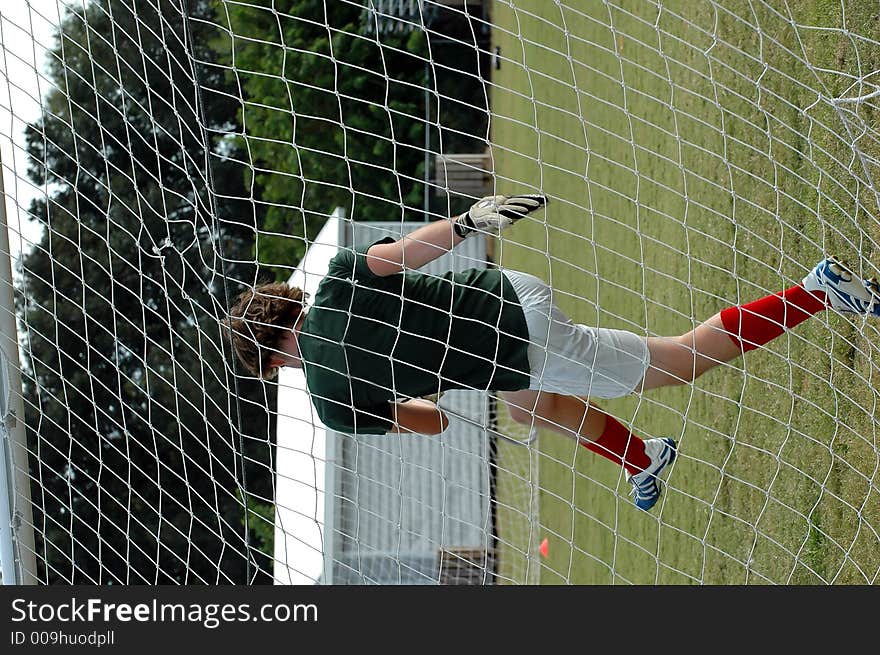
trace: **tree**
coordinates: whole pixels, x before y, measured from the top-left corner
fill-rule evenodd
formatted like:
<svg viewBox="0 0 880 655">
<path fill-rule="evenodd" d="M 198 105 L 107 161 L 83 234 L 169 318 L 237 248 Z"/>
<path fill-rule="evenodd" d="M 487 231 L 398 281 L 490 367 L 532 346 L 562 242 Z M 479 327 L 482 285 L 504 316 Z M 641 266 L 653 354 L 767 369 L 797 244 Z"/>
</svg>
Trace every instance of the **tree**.
<svg viewBox="0 0 880 655">
<path fill-rule="evenodd" d="M 227 135 L 241 106 L 209 43 L 216 40 L 211 3 L 190 2 L 193 19 L 187 22 L 171 0 L 93 0 L 85 9 L 69 10 L 62 23 L 50 69 L 51 87 L 42 118 L 29 127 L 30 178 L 50 192 L 29 209 L 47 227 L 42 240 L 22 262 L 24 287 L 17 299 L 26 342 L 24 379 L 35 520 L 38 532 L 42 580 L 81 583 L 252 582 L 267 581 L 268 557 L 245 546 L 240 487 L 260 500 L 271 499 L 272 388 L 234 377 L 218 323 L 237 281 L 255 280 L 254 237 L 263 215 L 244 183 L 243 159 Z"/>
<path fill-rule="evenodd" d="M 362 34 L 363 6 L 347 2 L 326 3 L 322 0 L 263 0 L 253 3 L 227 5 L 223 26 L 231 34 L 215 50 L 229 53 L 229 73 L 247 97 L 238 116 L 242 131 L 237 143 L 253 165 L 253 180 L 267 209 L 254 258 L 273 269 L 278 278 L 286 279 L 334 207 L 343 206 L 353 220 L 422 220 L 424 161 L 424 58 L 427 52 L 425 33 L 418 29 L 409 34 L 385 35 L 380 39 Z"/>
</svg>

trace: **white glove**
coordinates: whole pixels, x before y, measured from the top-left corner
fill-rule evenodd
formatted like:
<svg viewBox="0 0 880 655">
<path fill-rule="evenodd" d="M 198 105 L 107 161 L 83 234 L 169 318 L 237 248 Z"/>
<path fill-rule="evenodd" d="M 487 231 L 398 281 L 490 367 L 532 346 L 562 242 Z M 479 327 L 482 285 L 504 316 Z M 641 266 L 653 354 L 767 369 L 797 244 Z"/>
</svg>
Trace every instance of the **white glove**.
<svg viewBox="0 0 880 655">
<path fill-rule="evenodd" d="M 478 201 L 465 213 L 453 219 L 454 228 L 456 233 L 463 238 L 476 231 L 497 235 L 503 230 L 530 213 L 541 209 L 549 202 L 545 196 L 536 194 L 525 194 L 521 195 L 509 196 L 498 195 L 485 197 Z"/>
</svg>

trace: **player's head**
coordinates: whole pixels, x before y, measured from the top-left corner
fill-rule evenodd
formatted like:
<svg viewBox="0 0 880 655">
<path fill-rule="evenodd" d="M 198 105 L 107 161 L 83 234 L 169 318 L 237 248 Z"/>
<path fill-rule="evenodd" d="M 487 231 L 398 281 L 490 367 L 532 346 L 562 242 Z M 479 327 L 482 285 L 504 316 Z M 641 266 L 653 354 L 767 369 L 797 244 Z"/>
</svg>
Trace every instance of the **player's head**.
<svg viewBox="0 0 880 655">
<path fill-rule="evenodd" d="M 227 318 L 223 320 L 223 331 L 228 340 L 231 331 L 232 348 L 243 365 L 250 374 L 265 379 L 274 379 L 278 367 L 272 363 L 279 353 L 279 344 L 296 324 L 301 315 L 306 294 L 300 289 L 284 283 L 265 283 L 243 292 L 235 300 Z"/>
</svg>

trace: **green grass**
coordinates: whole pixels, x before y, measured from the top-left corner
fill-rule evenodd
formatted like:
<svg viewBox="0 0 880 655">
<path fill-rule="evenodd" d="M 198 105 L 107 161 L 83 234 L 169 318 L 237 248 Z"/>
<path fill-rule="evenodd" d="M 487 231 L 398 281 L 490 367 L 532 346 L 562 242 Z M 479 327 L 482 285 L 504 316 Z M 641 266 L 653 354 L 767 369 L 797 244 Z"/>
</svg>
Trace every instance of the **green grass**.
<svg viewBox="0 0 880 655">
<path fill-rule="evenodd" d="M 879 262 L 877 204 L 840 115 L 818 96 L 851 93 L 852 76 L 880 70 L 880 52 L 873 45 L 839 32 L 793 28 L 786 9 L 778 15 L 747 2 L 724 2 L 725 12 L 703 3 L 664 2 L 661 14 L 651 2 L 565 2 L 565 9 L 544 0 L 517 0 L 515 9 L 500 1 L 492 5 L 493 41 L 504 57 L 501 69 L 492 71 L 492 141 L 499 192 L 541 189 L 553 199 L 545 220 L 517 224 L 497 246 L 502 265 L 536 274 L 553 283 L 558 304 L 578 322 L 653 335 L 682 334 L 721 309 L 791 286 L 826 252 L 839 253 L 853 263 Z M 499 504 L 502 578 L 522 583 L 538 570 L 540 584 L 758 584 L 877 583 L 880 566 L 880 495 L 878 491 L 877 326 L 831 314 L 814 318 L 768 346 L 710 372 L 693 384 L 600 403 L 644 437 L 669 435 L 679 440 L 681 452 L 661 503 L 648 515 L 632 508 L 619 468 L 553 433 L 540 433 L 534 470 L 527 448 L 502 447 Z M 795 24 L 832 27 L 841 25 L 839 2 L 796 3 Z M 877 13 L 864 3 L 845 3 L 847 26 L 859 34 L 878 34 Z M 858 119 L 877 129 L 871 107 L 860 107 Z M 550 557 L 537 557 L 537 544 L 548 536 Z M 876 158 L 876 145 L 862 138 L 858 146 Z M 538 493 L 537 515 L 529 511 L 527 500 Z M 502 411 L 502 428 L 514 429 Z"/>
</svg>

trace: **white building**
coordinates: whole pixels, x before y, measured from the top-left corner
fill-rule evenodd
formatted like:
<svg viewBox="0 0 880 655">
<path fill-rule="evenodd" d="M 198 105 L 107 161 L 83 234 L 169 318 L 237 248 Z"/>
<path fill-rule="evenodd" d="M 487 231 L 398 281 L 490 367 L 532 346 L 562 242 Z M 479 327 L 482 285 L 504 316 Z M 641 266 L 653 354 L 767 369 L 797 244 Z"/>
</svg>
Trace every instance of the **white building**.
<svg viewBox="0 0 880 655">
<path fill-rule="evenodd" d="M 277 584 L 385 584 L 492 583 L 493 564 L 492 474 L 489 431 L 491 403 L 485 393 L 451 390 L 440 402 L 451 414 L 450 426 L 442 435 L 354 436 L 326 430 L 313 411 L 301 369 L 284 369 L 279 376 L 276 468 L 275 579 Z M 338 248 L 369 243 L 385 236 L 400 237 L 423 223 L 352 223 L 338 209 L 326 224 L 289 281 L 313 296 Z M 433 273 L 487 266 L 484 238 L 471 237 L 454 250 L 423 268 L 422 272 Z"/>
</svg>

